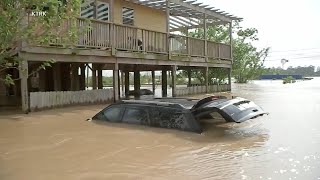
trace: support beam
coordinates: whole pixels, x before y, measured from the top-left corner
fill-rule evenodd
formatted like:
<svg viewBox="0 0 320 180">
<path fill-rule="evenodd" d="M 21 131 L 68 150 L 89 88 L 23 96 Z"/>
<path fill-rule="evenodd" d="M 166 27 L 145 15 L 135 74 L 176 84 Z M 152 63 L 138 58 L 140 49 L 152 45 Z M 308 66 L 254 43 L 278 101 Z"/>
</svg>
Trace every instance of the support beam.
<svg viewBox="0 0 320 180">
<path fill-rule="evenodd" d="M 188 87 L 191 87 L 191 83 L 192 85 L 191 80 L 191 69 L 189 69 L 187 70 L 188 76 Z"/>
<path fill-rule="evenodd" d="M 166 70 L 162 70 L 162 97 L 167 97 L 167 71 Z"/>
<path fill-rule="evenodd" d="M 94 64 L 92 64 L 92 88 L 93 90 L 97 89 L 97 77 L 96 70 Z"/>
<path fill-rule="evenodd" d="M 129 78 L 130 80 L 129 71 L 125 71 L 125 95 L 127 96 L 129 92 L 130 89 L 129 88 L 130 81 Z"/>
<path fill-rule="evenodd" d="M 99 68 L 98 71 L 98 89 L 103 89 L 103 82 L 102 69 Z"/>
<path fill-rule="evenodd" d="M 230 86 L 231 88 L 231 77 L 232 69 L 230 67 L 228 70 L 228 83 Z"/>
<path fill-rule="evenodd" d="M 86 79 L 85 75 L 85 71 L 86 67 L 85 64 L 82 64 L 80 67 L 81 74 L 80 75 L 80 90 L 85 90 L 85 86 L 86 88 L 85 83 L 85 77 Z"/>
<path fill-rule="evenodd" d="M 140 71 L 134 71 L 134 91 L 139 92 L 140 90 L 140 85 L 141 87 L 140 82 Z"/>
<path fill-rule="evenodd" d="M 62 89 L 61 72 L 61 64 L 59 63 L 54 63 L 53 66 L 53 75 L 54 87 L 54 91 L 61 91 Z"/>
<path fill-rule="evenodd" d="M 177 66 L 175 65 L 173 66 L 172 67 L 172 74 L 171 72 L 172 80 L 172 97 L 176 97 L 176 74 Z"/>
<path fill-rule="evenodd" d="M 167 41 L 167 48 L 166 46 L 168 54 L 168 59 L 172 59 L 170 57 L 170 1 L 172 0 L 166 0 L 166 25 Z"/>
<path fill-rule="evenodd" d="M 154 96 L 155 94 L 155 88 L 156 90 L 155 82 L 156 84 L 155 79 L 155 71 L 151 71 L 152 81 L 152 89 Z"/>
<path fill-rule="evenodd" d="M 22 110 L 24 113 L 28 113 L 29 111 L 29 100 L 28 83 L 28 63 L 25 59 L 24 61 L 21 61 L 19 68 L 19 74 L 21 81 L 21 100 Z"/>
<path fill-rule="evenodd" d="M 71 66 L 71 90 L 74 91 L 78 91 L 80 89 L 79 82 L 80 82 L 78 72 L 79 68 L 79 64 L 75 63 L 72 63 Z"/>
<path fill-rule="evenodd" d="M 121 88 L 122 96 L 124 96 L 125 92 L 125 88 L 124 81 L 125 77 L 124 79 L 125 73 L 124 71 L 121 71 Z"/>
<path fill-rule="evenodd" d="M 46 70 L 42 69 L 39 71 L 39 91 L 41 92 L 45 92 L 46 90 L 46 83 L 47 85 L 46 81 L 47 77 L 46 74 Z"/>
<path fill-rule="evenodd" d="M 113 82 L 114 98 L 114 102 L 118 101 L 119 99 L 119 84 L 118 86 L 119 82 L 119 68 L 118 63 L 115 63 L 114 69 L 113 72 Z"/>
<path fill-rule="evenodd" d="M 209 67 L 206 67 L 205 69 L 205 73 L 204 73 L 205 75 L 205 79 L 206 93 L 209 93 L 209 78 L 208 80 L 209 76 Z"/>
</svg>

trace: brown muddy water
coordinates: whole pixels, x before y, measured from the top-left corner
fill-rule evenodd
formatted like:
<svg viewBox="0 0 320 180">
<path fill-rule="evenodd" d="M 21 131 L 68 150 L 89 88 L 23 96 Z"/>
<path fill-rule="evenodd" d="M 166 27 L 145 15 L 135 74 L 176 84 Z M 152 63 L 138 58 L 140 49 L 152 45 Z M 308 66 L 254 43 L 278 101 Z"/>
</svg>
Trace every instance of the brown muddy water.
<svg viewBox="0 0 320 180">
<path fill-rule="evenodd" d="M 132 179 L 273 179 L 320 179 L 320 79 L 313 80 L 284 85 L 279 81 L 258 81 L 245 85 L 233 85 L 233 95 L 241 96 L 252 100 L 265 109 L 270 115 L 259 119 L 251 120 L 241 124 L 227 124 L 214 121 L 206 124 L 205 131 L 202 135 L 172 130 L 130 125 L 86 122 L 85 119 L 92 116 L 104 106 L 99 105 L 75 107 L 51 110 L 23 115 L 2 114 L 0 118 L 0 180 L 56 180 L 65 179 L 69 180 Z"/>
</svg>

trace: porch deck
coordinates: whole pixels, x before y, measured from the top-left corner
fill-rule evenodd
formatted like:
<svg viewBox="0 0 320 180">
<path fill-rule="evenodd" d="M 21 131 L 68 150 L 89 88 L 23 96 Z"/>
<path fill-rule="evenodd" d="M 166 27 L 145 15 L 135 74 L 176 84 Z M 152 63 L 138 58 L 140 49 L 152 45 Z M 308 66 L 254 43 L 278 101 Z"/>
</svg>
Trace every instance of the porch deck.
<svg viewBox="0 0 320 180">
<path fill-rule="evenodd" d="M 210 41 L 181 35 L 169 34 L 162 32 L 153 31 L 145 29 L 92 19 L 78 18 L 77 20 L 76 27 L 79 31 L 77 43 L 71 45 L 64 41 L 63 35 L 71 28 L 72 23 L 64 23 L 57 32 L 58 35 L 51 39 L 50 39 L 49 43 L 37 44 L 30 44 L 23 48 L 23 52 L 28 53 L 32 56 L 26 59 L 41 61 L 41 57 L 34 57 L 38 54 L 46 54 L 49 59 L 51 54 L 55 55 L 59 61 L 63 61 L 61 55 L 71 55 L 96 56 L 91 62 L 98 62 L 113 63 L 111 58 L 107 62 L 105 57 L 128 58 L 133 58 L 143 60 L 168 60 L 185 62 L 208 63 L 231 65 L 231 49 L 230 45 Z M 83 57 L 88 61 L 89 57 Z M 101 57 L 105 60 L 97 60 Z M 63 56 L 65 58 L 70 58 L 66 56 Z M 65 61 L 70 61 L 70 59 Z"/>
</svg>

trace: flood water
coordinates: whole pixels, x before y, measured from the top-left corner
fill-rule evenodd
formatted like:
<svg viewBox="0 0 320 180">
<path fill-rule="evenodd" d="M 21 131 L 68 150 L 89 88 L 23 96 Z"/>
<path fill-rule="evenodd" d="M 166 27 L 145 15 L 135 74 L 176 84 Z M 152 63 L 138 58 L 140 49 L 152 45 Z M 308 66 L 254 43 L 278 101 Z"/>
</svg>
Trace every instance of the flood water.
<svg viewBox="0 0 320 180">
<path fill-rule="evenodd" d="M 27 115 L 21 114 L 11 115 L 7 113 L 0 116 L 0 179 L 9 180 L 19 180 L 24 179 L 41 180 L 74 179 L 78 180 L 131 179 L 262 179 L 320 179 L 320 79 L 315 79 L 310 81 L 306 81 L 283 85 L 280 81 L 256 81 L 250 84 L 242 85 L 233 85 L 233 95 L 241 96 L 252 100 L 266 110 L 271 115 L 238 124 L 214 122 L 207 123 L 205 132 L 201 135 L 180 131 L 130 125 L 86 122 L 85 119 L 92 116 L 104 106 L 99 105 L 74 107 L 37 112 Z"/>
</svg>

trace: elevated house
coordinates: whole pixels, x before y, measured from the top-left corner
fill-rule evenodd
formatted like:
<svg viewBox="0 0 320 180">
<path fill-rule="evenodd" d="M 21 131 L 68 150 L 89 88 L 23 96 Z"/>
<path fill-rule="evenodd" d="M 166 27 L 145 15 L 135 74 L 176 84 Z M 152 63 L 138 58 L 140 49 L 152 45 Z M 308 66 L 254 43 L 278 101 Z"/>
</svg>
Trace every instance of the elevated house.
<svg viewBox="0 0 320 180">
<path fill-rule="evenodd" d="M 167 72 L 172 71 L 172 96 L 181 95 L 182 91 L 176 88 L 176 70 L 181 69 L 189 70 L 195 69 L 204 70 L 206 81 L 202 88 L 201 92 L 211 92 L 208 80 L 208 68 L 224 68 L 229 74 L 229 84 L 220 90 L 231 90 L 230 81 L 230 75 L 232 63 L 232 49 L 230 45 L 232 41 L 232 21 L 241 19 L 195 1 L 175 0 L 87 0 L 82 3 L 76 25 L 80 29 L 87 25 L 91 27 L 89 31 L 79 36 L 78 45 L 72 48 L 61 47 L 57 39 L 46 45 L 30 44 L 24 44 L 18 54 L 25 59 L 21 67 L 30 72 L 45 60 L 53 58 L 56 62 L 52 67 L 28 77 L 20 73 L 21 80 L 12 87 L 5 87 L 1 83 L 0 88 L 0 105 L 11 103 L 21 104 L 24 111 L 35 108 L 50 107 L 57 105 L 102 101 L 106 100 L 106 93 L 95 89 L 103 89 L 102 76 L 102 70 L 113 70 L 113 90 L 107 97 L 115 100 L 119 100 L 120 84 L 124 85 L 125 92 L 129 92 L 129 72 L 134 72 L 134 87 L 137 91 L 140 87 L 140 71 L 151 71 L 154 85 L 154 71 L 162 71 L 162 95 L 167 96 Z M 223 24 L 230 28 L 230 42 L 223 44 L 207 40 L 207 27 Z M 93 90 L 85 91 L 85 79 L 86 69 L 92 71 Z M 196 28 L 204 28 L 204 38 L 200 39 L 189 37 L 187 32 Z M 19 77 L 19 71 L 12 71 L 13 77 Z M 88 100 L 77 101 L 73 99 L 87 99 L 83 96 L 90 96 Z M 68 28 L 67 22 L 62 28 Z M 183 95 L 188 94 L 188 90 Z M 94 99 L 98 96 L 102 97 Z"/>
</svg>

